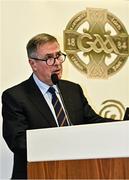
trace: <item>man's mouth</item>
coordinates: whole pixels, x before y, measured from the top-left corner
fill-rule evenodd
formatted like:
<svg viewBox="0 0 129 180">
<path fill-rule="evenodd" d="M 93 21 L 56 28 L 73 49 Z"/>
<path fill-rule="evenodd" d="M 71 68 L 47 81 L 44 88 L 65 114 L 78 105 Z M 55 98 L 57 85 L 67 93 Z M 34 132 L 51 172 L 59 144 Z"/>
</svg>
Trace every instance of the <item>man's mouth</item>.
<svg viewBox="0 0 129 180">
<path fill-rule="evenodd" d="M 58 74 L 60 73 L 60 69 L 56 70 L 52 72 Z"/>
</svg>

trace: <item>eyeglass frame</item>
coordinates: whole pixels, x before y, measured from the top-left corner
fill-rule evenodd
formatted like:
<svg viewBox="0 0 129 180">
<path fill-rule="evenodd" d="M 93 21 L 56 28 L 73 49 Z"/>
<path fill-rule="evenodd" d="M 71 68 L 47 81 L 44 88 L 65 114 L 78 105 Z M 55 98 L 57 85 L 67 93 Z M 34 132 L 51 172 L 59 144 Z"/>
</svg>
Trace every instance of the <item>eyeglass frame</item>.
<svg viewBox="0 0 129 180">
<path fill-rule="evenodd" d="M 57 54 L 56 57 L 50 57 L 44 58 L 42 59 L 33 57 L 29 57 L 29 59 L 33 59 L 37 61 L 45 61 L 48 66 L 53 66 L 55 63 L 56 59 L 59 60 L 59 58 L 62 54 L 64 56 L 64 60 L 60 62 L 63 63 L 65 60 L 67 55 L 60 51 L 59 53 L 61 54 Z M 51 65 L 46 62 L 50 59 L 53 59 L 54 60 L 52 65 L 51 63 Z"/>
</svg>

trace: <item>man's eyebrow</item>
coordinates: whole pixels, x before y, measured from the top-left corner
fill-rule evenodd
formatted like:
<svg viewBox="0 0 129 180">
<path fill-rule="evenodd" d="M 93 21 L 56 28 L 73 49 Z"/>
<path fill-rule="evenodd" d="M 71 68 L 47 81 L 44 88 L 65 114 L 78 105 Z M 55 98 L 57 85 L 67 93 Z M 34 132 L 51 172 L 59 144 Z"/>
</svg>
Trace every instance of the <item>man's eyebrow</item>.
<svg viewBox="0 0 129 180">
<path fill-rule="evenodd" d="M 53 53 L 49 53 L 47 54 L 43 57 L 51 56 L 55 55 Z M 57 51 L 55 54 L 58 55 L 56 54 L 61 53 L 61 51 Z"/>
</svg>

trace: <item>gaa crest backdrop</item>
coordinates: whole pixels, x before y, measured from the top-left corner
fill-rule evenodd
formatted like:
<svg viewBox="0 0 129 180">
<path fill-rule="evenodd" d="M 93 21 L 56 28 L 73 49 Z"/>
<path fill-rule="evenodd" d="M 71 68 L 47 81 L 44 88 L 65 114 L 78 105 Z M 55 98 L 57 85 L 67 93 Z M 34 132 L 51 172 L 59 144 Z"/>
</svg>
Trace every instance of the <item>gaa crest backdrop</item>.
<svg viewBox="0 0 129 180">
<path fill-rule="evenodd" d="M 122 119 L 126 106 L 129 106 L 129 64 L 128 60 L 129 50 L 128 44 L 129 14 L 129 0 L 80 0 L 73 0 L 69 1 L 65 0 L 36 0 L 1 0 L 0 4 L 1 6 L 1 61 L 1 92 L 7 88 L 16 84 L 28 78 L 31 74 L 31 70 L 27 61 L 27 57 L 25 48 L 28 41 L 31 37 L 39 33 L 46 32 L 55 35 L 58 39 L 61 45 L 62 49 L 67 55 L 67 59 L 64 66 L 63 78 L 79 83 L 82 87 L 86 96 L 87 96 L 89 102 L 94 109 L 103 116 Z M 1 171 L 0 179 L 6 179 L 11 176 L 12 164 L 12 154 L 3 140 L 1 135 L 1 153 L 0 157 L 1 161 Z M 2 116 L 1 118 L 1 125 L 2 123 Z"/>
</svg>

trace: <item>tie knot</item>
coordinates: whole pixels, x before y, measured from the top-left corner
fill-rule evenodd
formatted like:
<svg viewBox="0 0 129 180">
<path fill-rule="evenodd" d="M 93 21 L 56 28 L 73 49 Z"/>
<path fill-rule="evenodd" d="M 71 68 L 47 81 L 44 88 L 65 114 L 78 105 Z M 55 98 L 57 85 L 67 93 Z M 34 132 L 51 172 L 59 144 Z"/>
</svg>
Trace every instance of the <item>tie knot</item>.
<svg viewBox="0 0 129 180">
<path fill-rule="evenodd" d="M 48 92 L 52 93 L 50 94 L 55 94 L 55 89 L 52 87 L 51 86 L 48 90 Z"/>
</svg>

